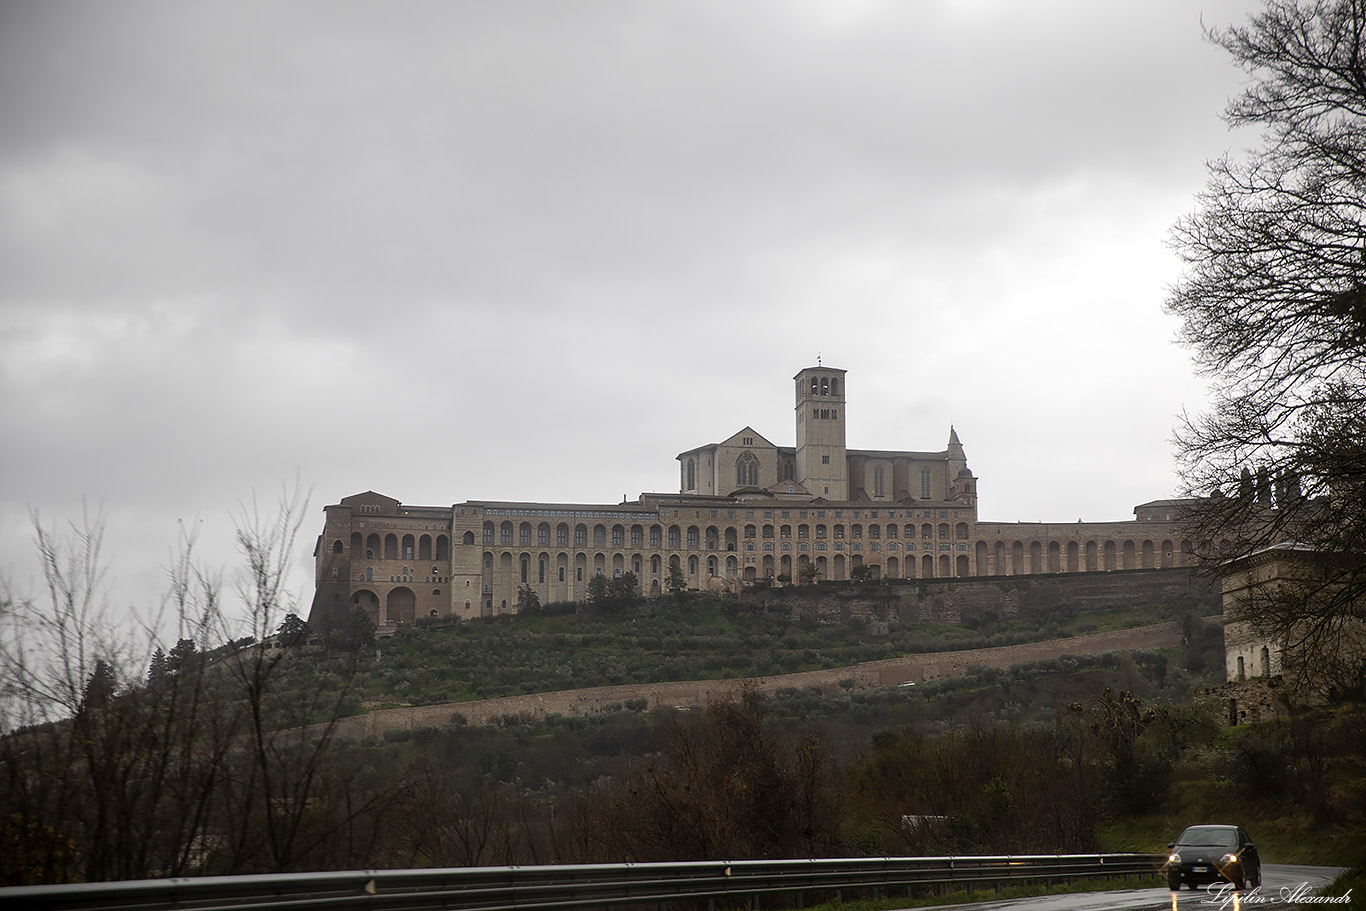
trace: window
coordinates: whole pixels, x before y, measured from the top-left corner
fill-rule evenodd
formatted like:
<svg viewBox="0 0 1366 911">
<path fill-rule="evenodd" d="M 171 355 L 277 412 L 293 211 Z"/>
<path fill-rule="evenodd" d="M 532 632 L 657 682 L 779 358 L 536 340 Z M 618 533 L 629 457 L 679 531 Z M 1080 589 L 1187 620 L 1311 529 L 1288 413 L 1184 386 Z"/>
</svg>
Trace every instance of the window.
<svg viewBox="0 0 1366 911">
<path fill-rule="evenodd" d="M 696 488 L 696 467 L 695 460 L 689 458 L 686 463 L 686 485 L 685 489 L 692 490 Z"/>
<path fill-rule="evenodd" d="M 873 477 L 874 496 L 879 497 L 884 496 L 884 466 L 879 465 L 874 467 Z"/>
<path fill-rule="evenodd" d="M 757 458 L 752 452 L 746 451 L 737 459 L 736 468 L 736 486 L 759 486 L 759 463 Z"/>
<path fill-rule="evenodd" d="M 830 455 L 822 455 L 822 464 L 830 464 Z"/>
<path fill-rule="evenodd" d="M 930 478 L 931 474 L 929 468 L 922 468 L 921 473 L 921 499 L 929 499 L 931 495 L 931 489 Z"/>
</svg>

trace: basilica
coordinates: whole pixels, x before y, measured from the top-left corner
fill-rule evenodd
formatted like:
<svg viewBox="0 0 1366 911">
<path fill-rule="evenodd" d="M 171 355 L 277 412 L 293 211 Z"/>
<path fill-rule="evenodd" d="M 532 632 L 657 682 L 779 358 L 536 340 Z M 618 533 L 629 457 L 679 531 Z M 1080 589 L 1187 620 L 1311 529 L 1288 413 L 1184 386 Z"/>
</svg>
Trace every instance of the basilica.
<svg viewBox="0 0 1366 911">
<path fill-rule="evenodd" d="M 325 508 L 325 525 L 315 548 L 316 586 L 311 616 L 315 621 L 361 605 L 381 628 L 427 616 L 469 618 L 515 612 L 518 590 L 529 585 L 542 603 L 583 601 L 592 576 L 633 573 L 643 595 L 660 595 L 675 564 L 691 589 L 735 591 L 749 583 L 793 581 L 814 570 L 816 580 L 845 581 L 856 571 L 875 579 L 935 579 L 1152 569 L 1193 564 L 1193 543 L 1182 538 L 1178 501 L 1160 500 L 1137 506 L 1134 520 L 1100 523 L 1004 523 L 978 520 L 977 482 L 956 432 L 950 427 L 944 449 L 931 451 L 850 449 L 846 445 L 846 370 L 817 365 L 795 375 L 795 446 L 777 445 L 747 426 L 723 439 L 678 454 L 679 492 L 640 494 L 636 500 L 612 505 L 469 500 L 448 506 L 413 506 L 374 492 L 357 493 Z"/>
</svg>

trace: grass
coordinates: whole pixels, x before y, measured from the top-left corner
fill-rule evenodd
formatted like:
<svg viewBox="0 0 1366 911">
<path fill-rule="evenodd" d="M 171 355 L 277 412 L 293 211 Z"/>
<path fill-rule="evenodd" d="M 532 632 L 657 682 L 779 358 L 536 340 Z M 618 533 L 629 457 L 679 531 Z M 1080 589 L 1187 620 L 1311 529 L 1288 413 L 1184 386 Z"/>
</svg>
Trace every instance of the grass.
<svg viewBox="0 0 1366 911">
<path fill-rule="evenodd" d="M 378 643 L 377 656 L 362 661 L 355 681 L 357 701 L 368 708 L 380 704 L 425 705 L 607 685 L 764 676 L 852 666 L 859 663 L 917 653 L 927 653 L 1034 642 L 1173 619 L 1174 609 L 1167 605 L 1145 605 L 1112 611 L 1076 612 L 1060 607 L 1028 618 L 976 617 L 966 624 L 906 622 L 894 624 L 886 635 L 871 635 L 862 621 L 825 622 L 758 605 L 696 598 L 683 605 L 651 601 L 635 612 L 614 616 L 588 612 L 553 616 L 504 616 L 434 627 L 406 626 Z M 298 662 L 298 683 L 304 686 L 323 657 Z"/>
</svg>

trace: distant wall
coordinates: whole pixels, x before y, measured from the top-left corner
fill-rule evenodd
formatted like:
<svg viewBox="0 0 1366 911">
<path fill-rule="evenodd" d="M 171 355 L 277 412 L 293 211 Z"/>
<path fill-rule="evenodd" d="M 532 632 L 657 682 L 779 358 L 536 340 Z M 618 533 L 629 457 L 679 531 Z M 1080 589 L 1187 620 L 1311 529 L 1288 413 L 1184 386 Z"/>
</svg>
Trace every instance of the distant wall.
<svg viewBox="0 0 1366 911">
<path fill-rule="evenodd" d="M 1211 574 L 1189 568 L 1163 569 L 961 579 L 899 580 L 881 584 L 823 583 L 812 586 L 789 586 L 745 592 L 743 600 L 774 606 L 785 606 L 793 612 L 839 621 L 853 617 L 890 623 L 923 621 L 957 623 L 992 611 L 1001 616 L 1032 617 L 1116 609 L 1140 603 L 1174 603 L 1186 601 L 1207 606 L 1212 613 L 1219 603 L 1219 584 Z"/>
</svg>

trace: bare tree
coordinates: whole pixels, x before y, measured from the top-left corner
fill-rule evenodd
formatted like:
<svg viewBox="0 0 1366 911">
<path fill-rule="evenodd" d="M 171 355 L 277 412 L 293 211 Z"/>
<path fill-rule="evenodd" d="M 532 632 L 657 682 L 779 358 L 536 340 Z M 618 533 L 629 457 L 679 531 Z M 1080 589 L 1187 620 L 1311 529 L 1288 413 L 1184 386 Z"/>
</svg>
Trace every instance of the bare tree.
<svg viewBox="0 0 1366 911">
<path fill-rule="evenodd" d="M 0 591 L 0 817 L 7 830 L 48 845 L 61 864 L 0 856 L 0 880 L 9 883 L 76 878 L 91 880 L 365 865 L 376 848 L 383 808 L 397 788 L 359 794 L 349 771 L 332 760 L 333 732 L 349 685 L 344 659 L 333 660 L 311 685 L 281 687 L 281 671 L 292 650 L 271 647 L 270 635 L 293 604 L 287 585 L 288 565 L 303 513 L 301 497 L 285 491 L 274 515 L 245 511 L 238 524 L 238 543 L 246 563 L 237 587 L 242 607 L 230 617 L 222 605 L 220 577 L 196 567 L 193 534 L 185 534 L 169 572 L 169 591 L 159 615 L 149 623 L 142 653 L 122 640 L 102 601 L 100 558 L 103 527 L 97 518 L 59 537 L 33 518 L 49 596 L 42 602 Z M 167 652 L 157 630 L 173 627 L 176 644 Z"/>
<path fill-rule="evenodd" d="M 1183 340 L 1195 353 L 1196 365 L 1212 380 L 1213 404 L 1208 414 L 1186 418 L 1177 440 L 1191 494 L 1205 497 L 1191 514 L 1196 534 L 1218 558 L 1242 555 L 1281 541 L 1295 541 L 1332 556 L 1316 585 L 1301 585 L 1254 618 L 1263 629 L 1294 648 L 1340 649 L 1343 632 L 1360 624 L 1366 595 L 1366 255 L 1366 2 L 1362 0 L 1270 0 L 1246 25 L 1208 32 L 1253 79 L 1224 113 L 1230 126 L 1260 129 L 1261 146 L 1214 161 L 1195 212 L 1175 225 L 1172 241 L 1186 268 L 1167 300 L 1168 310 L 1184 319 Z"/>
</svg>

